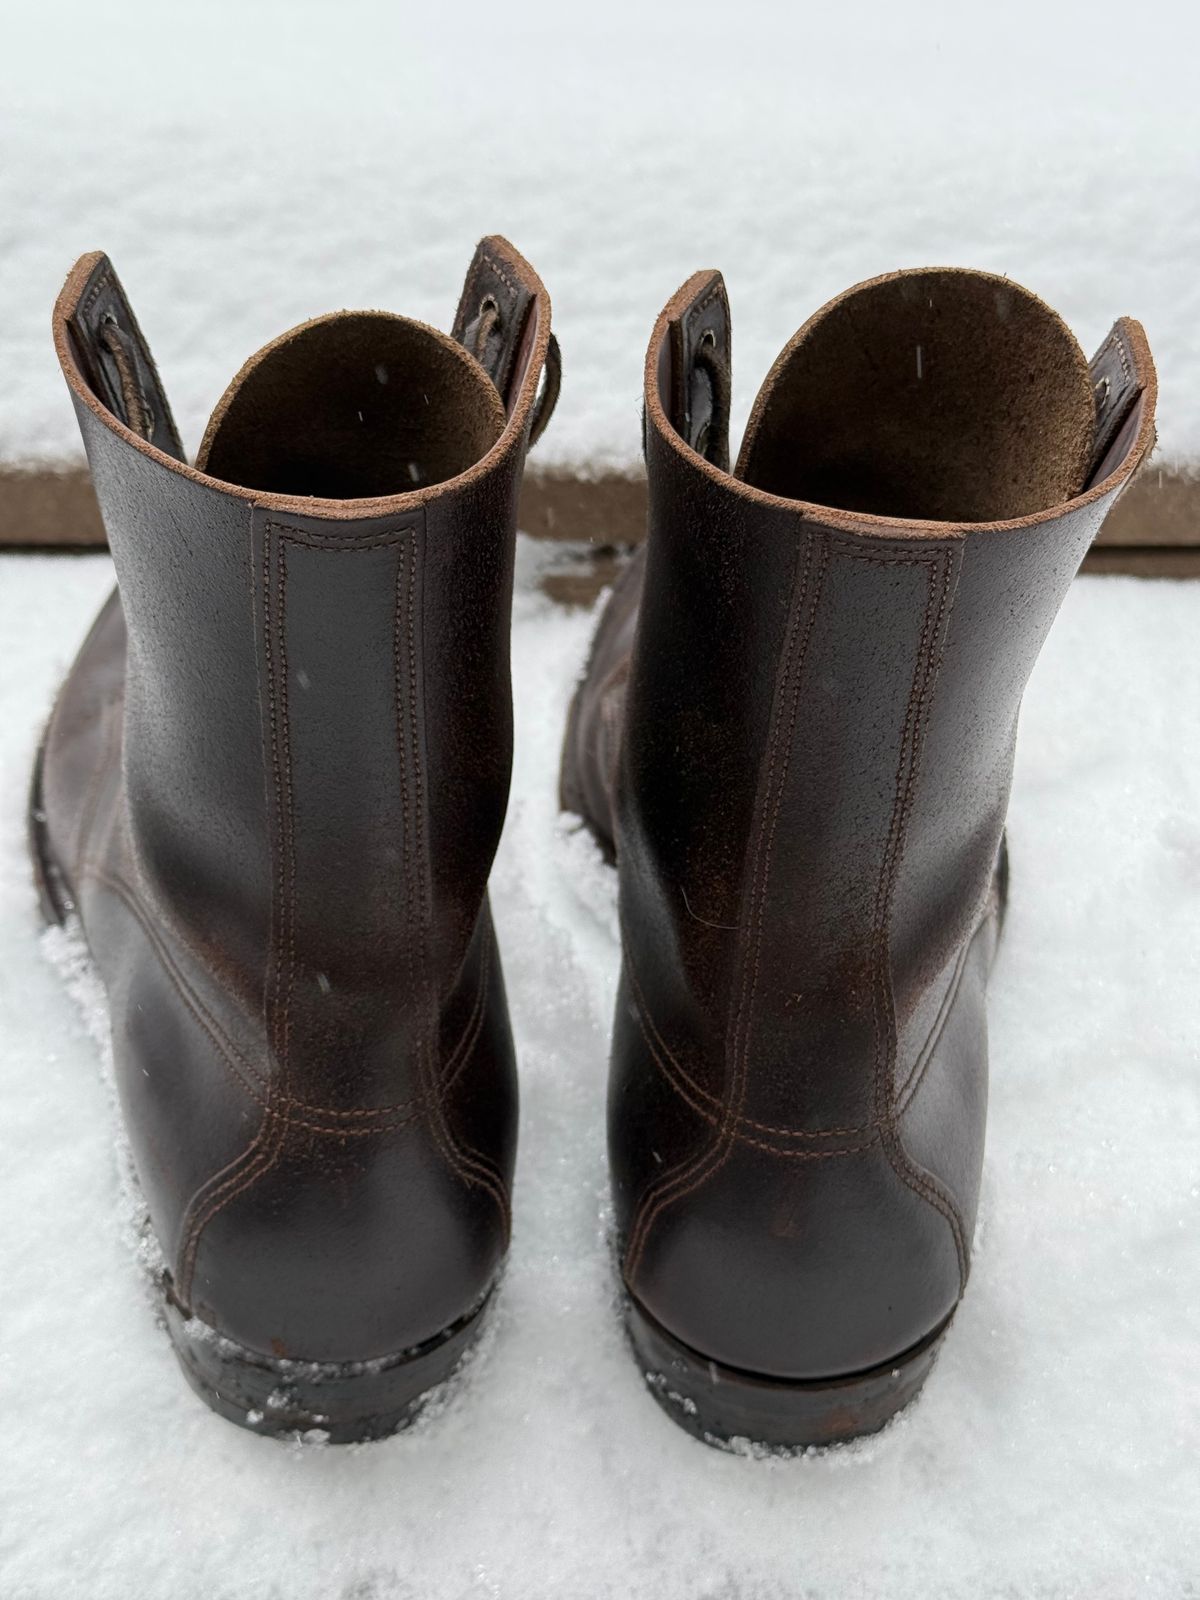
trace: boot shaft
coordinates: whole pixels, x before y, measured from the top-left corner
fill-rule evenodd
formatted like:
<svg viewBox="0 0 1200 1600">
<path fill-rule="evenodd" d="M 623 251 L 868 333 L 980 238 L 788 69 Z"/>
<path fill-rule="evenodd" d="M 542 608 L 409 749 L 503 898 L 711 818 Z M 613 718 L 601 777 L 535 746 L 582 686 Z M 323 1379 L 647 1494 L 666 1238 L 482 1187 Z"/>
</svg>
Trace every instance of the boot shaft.
<svg viewBox="0 0 1200 1600">
<path fill-rule="evenodd" d="M 128 637 L 123 752 L 128 811 L 143 874 L 162 901 L 222 950 L 248 992 L 261 982 L 266 950 L 281 940 L 324 993 L 370 985 L 396 966 L 424 903 L 435 967 L 456 972 L 474 926 L 504 814 L 512 752 L 508 628 L 516 506 L 538 375 L 548 340 L 548 308 L 538 280 L 497 241 L 484 241 L 472 267 L 452 338 L 396 316 L 343 313 L 304 325 L 258 352 L 235 378 L 211 420 L 194 470 L 186 466 L 152 361 L 108 261 L 85 257 L 65 288 L 56 319 L 58 340 L 117 568 Z M 480 301 L 491 307 L 484 367 L 461 341 L 477 341 Z"/>
<path fill-rule="evenodd" d="M 714 274 L 691 280 L 660 323 L 647 363 L 649 527 L 638 632 L 626 692 L 617 802 L 629 967 L 706 1038 L 703 1054 L 727 1079 L 742 1051 L 754 1059 L 745 1111 L 768 1121 L 834 1127 L 869 1116 L 876 1086 L 823 1063 L 871 1055 L 881 1002 L 873 993 L 884 965 L 896 1027 L 921 1033 L 920 1003 L 976 925 L 987 898 L 1004 827 L 1020 698 L 1036 657 L 1088 545 L 1149 442 L 1153 376 L 1140 327 L 1119 323 L 1090 371 L 1065 327 L 1040 301 L 1004 281 L 966 273 L 909 273 L 862 286 L 813 319 L 780 356 L 752 413 L 736 478 L 721 471 L 723 400 L 707 374 L 728 369 L 728 306 Z M 922 521 L 794 499 L 786 490 L 838 490 L 872 507 L 892 503 L 926 513 Z M 1095 421 L 1094 391 L 1106 398 L 1102 426 Z M 687 446 L 688 430 L 713 459 Z"/>
</svg>

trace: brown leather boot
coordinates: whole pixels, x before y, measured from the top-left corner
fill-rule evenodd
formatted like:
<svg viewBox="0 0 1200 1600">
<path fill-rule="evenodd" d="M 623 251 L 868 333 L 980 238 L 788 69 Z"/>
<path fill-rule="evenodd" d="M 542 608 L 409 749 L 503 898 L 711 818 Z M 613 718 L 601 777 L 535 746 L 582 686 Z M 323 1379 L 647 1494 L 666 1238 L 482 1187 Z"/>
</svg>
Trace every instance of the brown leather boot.
<svg viewBox="0 0 1200 1600">
<path fill-rule="evenodd" d="M 616 1222 L 633 1347 L 657 1398 L 686 1429 L 715 1443 L 744 1436 L 774 1447 L 823 1444 L 877 1429 L 918 1391 L 966 1285 L 980 1178 L 986 1103 L 985 987 L 1005 897 L 1004 828 L 1020 699 L 1037 654 L 1090 541 L 1152 443 L 1156 377 L 1140 325 L 1120 320 L 1090 367 L 1064 323 L 1035 297 L 1001 277 L 941 269 L 893 274 L 862 285 L 823 308 L 787 345 L 758 396 L 735 471 L 726 470 L 730 315 L 720 275 L 696 274 L 665 308 L 651 339 L 644 378 L 650 537 L 605 610 L 567 732 L 561 797 L 617 855 L 624 954 L 610 1081 L 609 1139 Z"/>
<path fill-rule="evenodd" d="M 404 1424 L 475 1339 L 508 1245 L 517 1102 L 513 1049 L 486 885 L 507 801 L 511 753 L 509 626 L 516 507 L 526 449 L 554 398 L 549 302 L 540 280 L 506 241 L 490 237 L 477 249 L 451 336 L 385 313 L 340 313 L 303 324 L 253 356 L 219 402 L 194 467 L 188 467 L 149 352 L 107 258 L 89 254 L 73 269 L 55 309 L 55 342 L 87 448 L 120 584 L 86 640 L 57 703 L 35 774 L 32 835 L 45 912 L 58 921 L 75 910 L 109 994 L 117 1083 L 140 1180 L 165 1262 L 161 1277 L 168 1328 L 187 1378 L 214 1410 L 267 1433 L 320 1429 L 336 1442 L 381 1436 Z M 551 383 L 536 399 L 548 354 Z"/>
</svg>

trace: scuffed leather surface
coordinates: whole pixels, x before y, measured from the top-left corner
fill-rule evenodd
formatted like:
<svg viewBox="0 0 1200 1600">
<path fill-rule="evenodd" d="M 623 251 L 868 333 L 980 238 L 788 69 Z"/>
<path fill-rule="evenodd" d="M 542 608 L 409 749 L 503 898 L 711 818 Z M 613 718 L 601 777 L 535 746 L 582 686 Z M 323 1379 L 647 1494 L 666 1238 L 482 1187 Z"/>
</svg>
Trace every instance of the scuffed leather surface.
<svg viewBox="0 0 1200 1600">
<path fill-rule="evenodd" d="M 953 1310 L 966 1283 L 982 1161 L 987 1088 L 986 980 L 998 932 L 1001 891 L 998 870 L 1021 692 L 1064 593 L 1118 489 L 1020 528 L 928 527 L 907 538 L 762 496 L 753 502 L 674 441 L 648 405 L 649 541 L 614 591 L 572 712 L 564 758 L 562 795 L 616 851 L 624 954 L 609 1090 L 609 1143 L 617 1230 L 626 1282 L 652 1315 L 685 1344 L 728 1365 L 784 1378 L 824 1378 L 887 1362 L 937 1328 Z M 680 388 L 653 344 L 647 369 L 665 397 Z M 704 285 L 694 279 L 672 305 L 670 323 Z"/>
<path fill-rule="evenodd" d="M 508 638 L 516 506 L 535 371 L 512 429 L 485 469 L 377 515 L 264 503 L 167 465 L 75 396 L 120 584 L 68 675 L 47 735 L 42 788 L 49 848 L 68 885 L 109 996 L 118 1088 L 139 1175 L 179 1302 L 249 1349 L 308 1360 L 366 1360 L 411 1348 L 470 1311 L 490 1289 L 508 1243 L 517 1107 L 516 1074 L 501 970 L 485 888 L 504 813 L 512 754 Z"/>
</svg>

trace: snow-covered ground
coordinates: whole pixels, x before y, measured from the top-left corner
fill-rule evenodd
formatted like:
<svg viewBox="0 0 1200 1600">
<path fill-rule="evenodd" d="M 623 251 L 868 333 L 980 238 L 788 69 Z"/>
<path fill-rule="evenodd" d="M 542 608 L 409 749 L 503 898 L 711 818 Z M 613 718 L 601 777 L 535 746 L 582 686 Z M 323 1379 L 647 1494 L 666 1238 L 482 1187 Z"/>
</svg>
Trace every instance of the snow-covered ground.
<svg viewBox="0 0 1200 1600">
<path fill-rule="evenodd" d="M 1077 582 L 1028 696 L 1012 817 L 1014 902 L 992 993 L 993 1093 L 982 1222 L 971 1290 L 923 1400 L 880 1439 L 815 1459 L 738 1460 L 693 1445 L 648 1398 L 622 1343 L 605 1245 L 604 1073 L 617 958 L 612 875 L 554 812 L 562 712 L 592 624 L 537 591 L 538 566 L 565 556 L 522 545 L 514 633 L 517 741 L 512 808 L 492 883 L 523 1077 L 515 1243 L 492 1338 L 450 1402 L 411 1436 L 348 1451 L 272 1444 L 222 1424 L 184 1388 L 132 1257 L 96 1030 L 97 999 L 61 941 L 39 937 L 22 836 L 27 767 L 54 689 L 111 577 L 105 558 L 0 560 L 0 1600 L 865 1600 L 1196 1599 L 1200 1580 L 1200 744 L 1194 664 L 1200 585 Z M 447 325 L 475 239 L 499 229 L 528 254 L 549 285 L 565 359 L 564 397 L 538 458 L 585 470 L 637 460 L 641 361 L 653 317 L 679 282 L 700 265 L 726 271 L 736 322 L 735 432 L 772 357 L 812 308 L 857 279 L 897 266 L 960 263 L 1011 274 L 1061 309 L 1090 350 L 1119 313 L 1144 319 L 1161 366 L 1161 462 L 1200 459 L 1200 9 L 1184 0 L 1077 3 L 850 0 L 831 8 L 720 0 L 414 7 L 364 0 L 206 0 L 203 6 L 15 0 L 4 10 L 0 88 L 0 462 L 77 459 L 79 442 L 48 342 L 49 305 L 76 254 L 108 249 L 144 322 L 189 447 L 241 359 L 293 321 L 342 305 L 379 305 Z"/>
<path fill-rule="evenodd" d="M 1200 8 L 1191 0 L 1009 0 L 986 8 L 956 0 L 845 0 L 823 7 L 770 0 L 607 0 L 600 6 L 533 0 L 499 10 L 478 0 L 416 6 L 388 0 L 121 0 L 8 0 L 0 43 L 0 460 L 75 458 L 79 448 L 47 338 L 49 308 L 69 266 L 83 249 L 106 248 L 131 292 L 191 448 L 230 376 L 250 352 L 297 320 L 344 305 L 383 306 L 447 326 L 475 239 L 501 230 L 531 257 L 551 291 L 564 357 L 564 398 L 538 458 L 586 468 L 638 459 L 641 363 L 652 321 L 668 296 L 697 267 L 720 266 L 728 277 L 736 323 L 735 434 L 772 357 L 812 309 L 859 279 L 897 267 L 956 263 L 1013 275 L 1061 309 L 1091 353 L 1119 314 L 1144 320 L 1161 367 L 1161 461 L 1200 458 Z"/>
<path fill-rule="evenodd" d="M 512 804 L 492 884 L 523 1078 L 515 1238 L 493 1338 L 449 1403 L 410 1436 L 349 1450 L 266 1442 L 213 1417 L 183 1385 L 129 1249 L 100 1051 L 62 983 L 63 947 L 40 936 L 22 836 L 26 772 L 55 687 L 111 577 L 107 558 L 0 558 L 0 1203 L 0 1597 L 11 1600 L 717 1600 L 988 1599 L 1183 1600 L 1200 1592 L 1200 746 L 1193 661 L 1200 620 L 1200 586 L 1092 578 L 1075 584 L 1027 698 L 1011 820 L 1014 902 L 992 990 L 992 1101 L 982 1221 L 971 1288 L 923 1399 L 880 1438 L 823 1456 L 784 1462 L 731 1458 L 693 1443 L 658 1412 L 623 1346 L 606 1252 L 602 1118 L 607 1034 L 617 967 L 612 874 L 556 816 L 555 771 L 563 714 L 592 619 L 554 606 L 537 589 L 538 568 L 566 557 L 522 542 L 514 633 L 516 757 Z"/>
</svg>

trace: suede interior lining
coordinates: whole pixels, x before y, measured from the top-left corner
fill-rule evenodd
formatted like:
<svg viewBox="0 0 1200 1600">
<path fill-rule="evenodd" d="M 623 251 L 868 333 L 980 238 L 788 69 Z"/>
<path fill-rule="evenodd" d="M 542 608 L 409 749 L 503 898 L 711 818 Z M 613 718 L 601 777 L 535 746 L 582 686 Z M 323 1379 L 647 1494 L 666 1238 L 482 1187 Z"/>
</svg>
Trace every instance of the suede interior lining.
<svg viewBox="0 0 1200 1600">
<path fill-rule="evenodd" d="M 735 474 L 749 485 L 779 496 L 869 514 L 928 521 L 985 522 L 1019 518 L 1062 503 L 1081 491 L 1088 477 L 1095 432 L 1095 405 L 1086 357 L 1064 322 L 1038 298 L 1004 278 L 953 268 L 897 273 L 860 286 L 834 301 L 800 330 L 773 366 L 753 409 Z"/>
<path fill-rule="evenodd" d="M 383 312 L 345 312 L 307 322 L 259 351 L 238 373 L 214 412 L 199 452 L 197 468 L 230 483 L 271 493 L 337 499 L 389 496 L 445 481 L 469 469 L 489 451 L 504 431 L 506 417 L 501 398 L 482 367 L 453 340 L 429 326 Z"/>
</svg>

